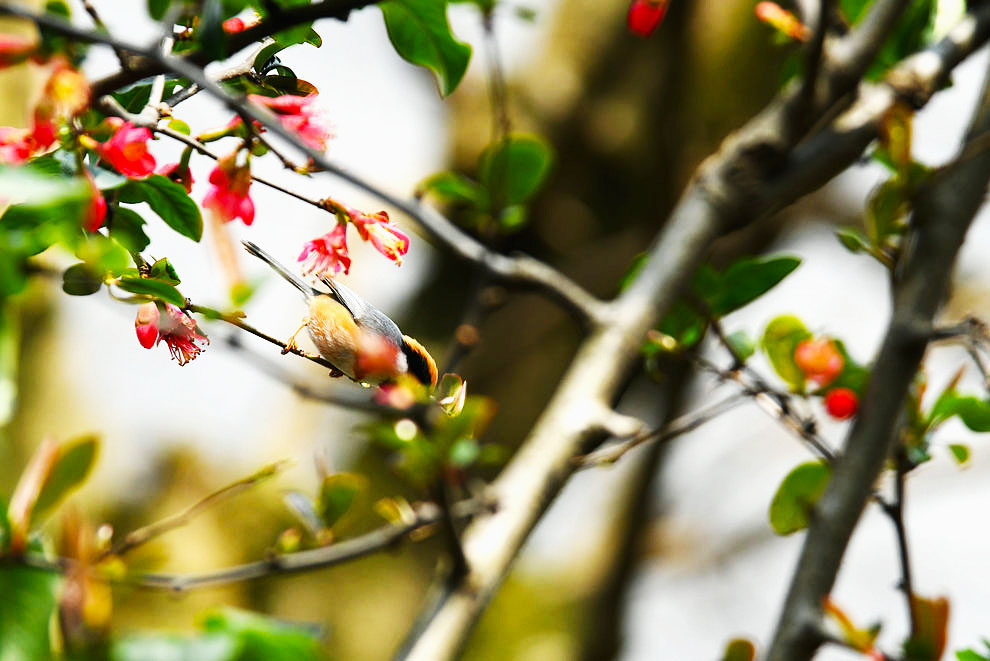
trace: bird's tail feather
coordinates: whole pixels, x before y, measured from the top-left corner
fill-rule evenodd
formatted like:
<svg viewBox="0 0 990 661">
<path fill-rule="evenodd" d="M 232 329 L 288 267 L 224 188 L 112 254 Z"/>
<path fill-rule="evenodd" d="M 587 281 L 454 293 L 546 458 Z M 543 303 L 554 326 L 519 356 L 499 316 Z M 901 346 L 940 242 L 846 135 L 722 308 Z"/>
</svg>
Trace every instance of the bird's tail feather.
<svg viewBox="0 0 990 661">
<path fill-rule="evenodd" d="M 304 296 L 308 297 L 320 292 L 306 282 L 299 276 L 289 270 L 272 256 L 257 245 L 250 241 L 243 240 L 242 243 L 246 250 L 251 254 L 265 262 L 280 275 L 295 287 L 302 292 Z"/>
</svg>

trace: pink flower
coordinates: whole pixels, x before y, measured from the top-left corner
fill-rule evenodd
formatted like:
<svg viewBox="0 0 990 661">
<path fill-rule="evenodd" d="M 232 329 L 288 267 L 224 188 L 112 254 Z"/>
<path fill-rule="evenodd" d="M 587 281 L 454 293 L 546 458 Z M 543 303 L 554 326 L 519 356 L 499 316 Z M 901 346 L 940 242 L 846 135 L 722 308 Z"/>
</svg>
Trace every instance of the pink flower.
<svg viewBox="0 0 990 661">
<path fill-rule="evenodd" d="M 35 145 L 29 130 L 11 127 L 0 127 L 0 162 L 10 165 L 17 165 L 23 163 L 33 154 Z"/>
<path fill-rule="evenodd" d="M 320 277 L 326 275 L 334 276 L 342 270 L 347 275 L 351 263 L 346 244 L 346 223 L 338 223 L 330 232 L 305 244 L 297 261 L 303 262 L 303 273 L 307 275 L 314 274 Z"/>
<path fill-rule="evenodd" d="M 140 344 L 148 349 L 165 341 L 173 359 L 177 359 L 180 367 L 195 358 L 205 349 L 197 343 L 209 343 L 208 337 L 200 333 L 195 321 L 175 305 L 164 303 L 166 314 L 163 319 L 157 303 L 149 302 L 139 307 L 135 323 L 135 329 Z"/>
<path fill-rule="evenodd" d="M 666 13 L 669 0 L 633 0 L 627 13 L 627 25 L 630 31 L 641 37 L 648 37 L 655 31 L 662 21 Z"/>
<path fill-rule="evenodd" d="M 183 166 L 182 164 L 177 162 L 163 165 L 156 170 L 156 173 L 164 176 L 174 182 L 182 185 L 185 189 L 187 193 L 191 192 L 194 179 L 190 169 L 187 164 Z"/>
<path fill-rule="evenodd" d="M 304 97 L 289 95 L 284 95 L 274 98 L 257 95 L 248 95 L 249 100 L 269 108 L 274 113 L 278 116 L 284 127 L 297 133 L 304 142 L 315 149 L 325 150 L 332 133 L 329 120 L 324 111 L 312 105 L 318 96 L 314 93 Z"/>
<path fill-rule="evenodd" d="M 105 198 L 92 177 L 87 170 L 86 177 L 90 186 L 92 195 L 86 211 L 84 222 L 85 229 L 90 232 L 94 232 L 102 226 L 106 217 L 107 211 L 107 204 Z"/>
<path fill-rule="evenodd" d="M 236 151 L 227 157 L 220 159 L 208 178 L 212 187 L 204 198 L 203 205 L 213 211 L 225 222 L 229 222 L 239 216 L 247 226 L 253 224 L 255 209 L 248 192 L 251 182 L 250 168 L 246 165 L 236 165 Z"/>
<path fill-rule="evenodd" d="M 123 175 L 130 178 L 144 178 L 153 173 L 156 165 L 155 157 L 148 151 L 147 141 L 152 137 L 149 129 L 136 127 L 129 122 L 122 122 L 119 126 L 113 136 L 100 147 L 100 156 Z"/>
<path fill-rule="evenodd" d="M 387 212 L 383 211 L 370 215 L 366 215 L 352 209 L 349 212 L 351 220 L 355 225 L 362 239 L 369 242 L 383 255 L 401 266 L 402 256 L 408 252 L 410 245 L 410 238 L 390 222 Z"/>
</svg>

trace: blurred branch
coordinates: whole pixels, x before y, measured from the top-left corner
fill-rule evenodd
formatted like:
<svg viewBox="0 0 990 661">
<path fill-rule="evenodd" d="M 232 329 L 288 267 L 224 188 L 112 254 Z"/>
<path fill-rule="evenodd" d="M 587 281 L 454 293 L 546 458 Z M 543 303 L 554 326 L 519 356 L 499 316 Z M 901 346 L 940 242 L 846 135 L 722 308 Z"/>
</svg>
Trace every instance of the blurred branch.
<svg viewBox="0 0 990 661">
<path fill-rule="evenodd" d="M 858 159 L 869 139 L 858 150 L 833 154 L 828 162 L 808 159 L 801 164 L 810 172 L 795 172 L 794 155 L 799 149 L 791 122 L 799 91 L 790 85 L 769 107 L 724 141 L 720 151 L 703 162 L 650 249 L 641 272 L 613 303 L 608 304 L 608 323 L 598 326 L 579 348 L 553 397 L 508 466 L 490 487 L 501 508 L 496 514 L 471 523 L 462 538 L 470 571 L 455 589 L 448 590 L 439 603 L 430 603 L 400 649 L 398 658 L 414 661 L 435 661 L 456 658 L 475 622 L 502 581 L 523 543 L 574 469 L 573 457 L 603 436 L 594 413 L 611 404 L 618 395 L 637 359 L 639 346 L 648 329 L 665 312 L 716 236 L 723 232 L 753 222 L 813 190 Z M 879 2 L 865 24 L 869 39 L 858 29 L 842 39 L 849 56 L 840 67 L 831 66 L 826 48 L 820 99 L 817 94 L 812 112 L 828 107 L 853 90 L 887 35 L 880 27 L 893 25 L 886 12 L 903 9 L 905 2 Z M 971 29 L 968 41 L 950 49 L 955 54 L 973 51 L 986 36 Z M 869 127 L 874 138 L 881 115 L 873 115 Z"/>
<path fill-rule="evenodd" d="M 905 457 L 903 447 L 896 450 L 895 489 L 894 500 L 890 503 L 885 503 L 880 506 L 894 524 L 898 548 L 898 553 L 901 569 L 901 583 L 900 587 L 904 594 L 909 618 L 911 636 L 915 634 L 918 621 L 916 616 L 912 574 L 911 570 L 908 541 L 904 517 L 905 491 L 905 482 L 906 474 L 910 467 Z"/>
<path fill-rule="evenodd" d="M 408 521 L 384 526 L 364 535 L 320 548 L 273 556 L 264 560 L 235 566 L 216 571 L 193 574 L 144 573 L 120 578 L 111 576 L 107 580 L 132 586 L 181 592 L 279 575 L 308 572 L 348 562 L 395 546 L 412 533 L 438 523 L 443 515 L 440 507 L 432 503 L 420 503 L 414 506 L 413 515 Z M 63 573 L 76 567 L 77 561 L 67 558 L 51 559 L 41 554 L 29 553 L 20 558 L 11 558 L 0 561 L 20 563 L 41 570 Z M 491 511 L 493 504 L 476 500 L 460 501 L 452 507 L 452 515 L 458 518 L 468 518 L 485 511 Z"/>
<path fill-rule="evenodd" d="M 272 133 L 285 140 L 322 170 L 333 174 L 401 211 L 417 223 L 424 232 L 461 260 L 478 264 L 497 280 L 516 285 L 533 287 L 563 305 L 588 326 L 597 326 L 606 322 L 607 306 L 574 282 L 542 261 L 524 255 L 506 256 L 492 251 L 456 226 L 440 213 L 418 201 L 400 198 L 330 162 L 323 153 L 307 145 L 292 131 L 284 127 L 277 117 L 242 98 L 234 96 L 218 83 L 205 75 L 194 56 L 179 58 L 164 55 L 157 50 L 133 45 L 114 37 L 83 29 L 50 14 L 38 14 L 18 7 L 0 6 L 0 15 L 11 15 L 28 19 L 40 26 L 81 41 L 107 44 L 142 56 L 155 66 L 145 70 L 147 75 L 168 71 L 184 77 L 218 99 L 231 110 L 245 119 L 245 123 L 256 122 Z M 278 16 L 303 15 L 313 18 L 312 13 L 318 9 L 340 12 L 343 5 L 348 10 L 371 3 L 365 2 L 337 2 L 325 0 L 319 4 L 300 7 L 300 13 L 290 9 Z M 253 31 L 255 39 L 267 36 L 267 32 L 256 32 L 259 26 L 233 36 L 242 38 Z M 105 89 L 94 83 L 94 94 L 102 94 L 122 86 L 125 82 Z"/>
<path fill-rule="evenodd" d="M 252 475 L 234 482 L 208 495 L 182 512 L 130 532 L 118 543 L 104 553 L 102 557 L 113 555 L 122 555 L 156 537 L 185 525 L 195 517 L 210 507 L 255 486 L 261 482 L 273 476 L 288 466 L 289 461 L 280 461 L 263 468 Z"/>
<path fill-rule="evenodd" d="M 580 469 L 606 465 L 614 463 L 631 450 L 646 443 L 663 443 L 696 429 L 715 418 L 747 401 L 752 394 L 746 392 L 740 392 L 699 410 L 676 418 L 660 428 L 647 431 L 621 441 L 603 447 L 593 452 L 575 458 L 575 462 Z"/>
<path fill-rule="evenodd" d="M 857 418 L 849 434 L 843 459 L 836 463 L 831 479 L 811 521 L 769 653 L 768 661 L 793 661 L 811 658 L 821 643 L 815 627 L 821 615 L 822 602 L 832 588 L 845 548 L 889 452 L 897 417 L 930 338 L 933 318 L 946 292 L 956 255 L 975 213 L 984 200 L 990 175 L 990 152 L 955 162 L 935 173 L 916 199 L 902 270 L 895 284 L 893 314 Z M 978 108 L 967 133 L 967 144 L 990 131 L 990 80 L 988 76 Z"/>
</svg>

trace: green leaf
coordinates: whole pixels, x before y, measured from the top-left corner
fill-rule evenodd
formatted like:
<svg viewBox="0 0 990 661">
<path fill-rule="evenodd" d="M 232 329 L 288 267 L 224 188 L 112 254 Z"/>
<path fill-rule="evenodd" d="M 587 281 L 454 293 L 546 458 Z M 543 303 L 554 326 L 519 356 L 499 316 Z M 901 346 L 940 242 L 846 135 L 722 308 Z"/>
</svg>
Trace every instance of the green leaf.
<svg viewBox="0 0 990 661">
<path fill-rule="evenodd" d="M 448 460 L 449 464 L 455 467 L 463 469 L 471 466 L 477 461 L 481 453 L 481 449 L 476 439 L 470 438 L 461 438 L 454 442 L 448 454 Z"/>
<path fill-rule="evenodd" d="M 348 511 L 354 503 L 356 498 L 367 488 L 367 481 L 363 476 L 352 473 L 339 473 L 326 476 L 322 483 L 319 497 L 317 501 L 317 512 L 327 528 L 333 528 Z"/>
<path fill-rule="evenodd" d="M 659 333 L 673 338 L 677 350 L 683 350 L 694 346 L 703 338 L 707 327 L 707 320 L 692 306 L 681 300 L 677 300 L 671 307 L 661 320 L 658 326 Z"/>
<path fill-rule="evenodd" d="M 124 275 L 116 282 L 120 288 L 132 293 L 153 297 L 180 307 L 185 306 L 185 299 L 174 286 L 166 282 L 138 276 Z"/>
<path fill-rule="evenodd" d="M 965 465 L 969 460 L 971 455 L 969 447 L 967 445 L 959 444 L 950 444 L 948 447 L 953 457 L 959 465 Z"/>
<path fill-rule="evenodd" d="M 71 491 L 81 485 L 89 474 L 97 457 L 100 442 L 96 436 L 87 436 L 63 445 L 60 449 L 58 458 L 42 489 L 34 506 L 32 520 L 36 522 L 41 520 L 45 511 L 54 507 Z"/>
<path fill-rule="evenodd" d="M 740 330 L 729 334 L 726 338 L 727 343 L 731 346 L 733 351 L 739 359 L 746 360 L 755 353 L 755 340 L 744 331 Z"/>
<path fill-rule="evenodd" d="M 929 424 L 935 424 L 957 415 L 963 423 L 972 431 L 983 433 L 990 432 L 990 402 L 971 396 L 960 396 L 954 389 L 949 388 L 940 395 L 928 416 Z"/>
<path fill-rule="evenodd" d="M 504 207 L 498 216 L 499 227 L 506 232 L 513 232 L 522 228 L 526 223 L 528 219 L 528 211 L 526 206 L 521 204 Z"/>
<path fill-rule="evenodd" d="M 226 608 L 208 615 L 203 622 L 203 628 L 207 633 L 222 634 L 232 637 L 239 643 L 240 654 L 234 657 L 235 661 L 318 661 L 324 658 L 318 638 L 311 627 L 298 626 L 245 611 L 230 608 Z"/>
<path fill-rule="evenodd" d="M 320 661 L 324 659 L 319 640 L 312 627 L 294 625 L 253 613 L 231 609 L 224 609 L 208 614 L 202 624 L 203 632 L 188 636 L 169 634 L 128 635 L 113 642 L 109 654 L 110 661 Z"/>
<path fill-rule="evenodd" d="M 198 242 L 202 238 L 203 228 L 203 220 L 199 208 L 186 191 L 182 185 L 174 182 L 162 175 L 153 175 L 143 180 L 133 180 L 120 190 L 120 201 L 128 203 L 146 202 L 152 210 L 164 220 L 167 225 L 180 234 Z"/>
<path fill-rule="evenodd" d="M 988 661 L 988 657 L 985 657 L 970 649 L 966 650 L 957 651 L 956 654 L 957 661 Z"/>
<path fill-rule="evenodd" d="M 830 469 L 826 464 L 816 461 L 799 465 L 786 476 L 780 485 L 771 503 L 769 510 L 770 524 L 778 535 L 788 535 L 807 527 L 813 508 L 823 493 L 830 477 Z"/>
<path fill-rule="evenodd" d="M 96 293 L 103 286 L 103 274 L 94 272 L 87 263 L 78 263 L 66 269 L 63 275 L 62 289 L 65 293 L 75 296 L 84 296 Z"/>
<path fill-rule="evenodd" d="M 730 641 L 722 658 L 722 661 L 752 661 L 755 657 L 755 648 L 752 642 L 742 639 L 735 639 Z"/>
<path fill-rule="evenodd" d="M 169 8 L 171 0 L 148 0 L 148 11 L 151 18 L 158 20 L 162 20 L 165 16 Z"/>
<path fill-rule="evenodd" d="M 110 236 L 127 250 L 133 253 L 140 253 L 149 245 L 150 240 L 143 228 L 145 221 L 139 214 L 131 209 L 117 206 L 112 208 L 109 220 Z"/>
<path fill-rule="evenodd" d="M 0 613 L 0 659 L 7 661 L 29 661 L 53 658 L 49 633 L 49 623 L 55 611 L 56 601 L 55 593 L 60 579 L 53 573 L 9 564 L 0 565 Z"/>
<path fill-rule="evenodd" d="M 551 168 L 553 161 L 553 152 L 549 144 L 541 136 L 526 134 L 514 134 L 486 148 L 479 161 L 478 176 L 482 184 L 487 188 L 496 209 L 525 202 L 541 188 Z"/>
<path fill-rule="evenodd" d="M 140 113 L 149 102 L 152 88 L 152 83 L 137 83 L 111 94 L 128 112 Z M 190 84 L 186 79 L 173 78 L 165 80 L 163 95 L 163 99 L 169 98 L 175 91 L 177 87 L 186 87 Z"/>
<path fill-rule="evenodd" d="M 839 240 L 846 249 L 853 253 L 870 252 L 871 247 L 867 238 L 860 230 L 853 228 L 841 228 L 836 231 L 836 235 Z"/>
<path fill-rule="evenodd" d="M 410 63 L 430 69 L 435 76 L 441 96 L 446 97 L 455 90 L 466 71 L 472 50 L 470 46 L 456 40 L 450 30 L 446 14 L 447 0 L 389 0 L 378 5 L 383 14 L 389 39 L 399 55 Z"/>
<path fill-rule="evenodd" d="M 695 282 L 695 289 L 705 299 L 714 315 L 720 317 L 738 309 L 758 298 L 777 285 L 800 265 L 801 260 L 793 257 L 778 257 L 774 258 L 744 258 L 735 262 L 716 278 L 717 287 L 714 291 L 699 289 L 697 276 Z M 699 269 L 699 277 L 703 273 L 703 269 Z"/>
<path fill-rule="evenodd" d="M 482 206 L 486 198 L 485 191 L 478 183 L 459 173 L 451 172 L 441 172 L 433 175 L 419 184 L 416 190 L 417 197 L 421 197 L 426 194 L 432 194 L 444 201 L 453 204 L 465 204 L 476 208 Z"/>
<path fill-rule="evenodd" d="M 150 278 L 163 281 L 174 286 L 181 283 L 176 271 L 167 258 L 162 258 L 152 263 L 148 274 Z"/>
<path fill-rule="evenodd" d="M 805 381 L 804 373 L 797 365 L 794 360 L 794 352 L 798 344 L 803 340 L 809 338 L 811 334 L 797 317 L 787 315 L 778 317 L 771 321 L 765 329 L 761 342 L 762 347 L 777 374 L 795 391 L 799 391 L 803 389 Z"/>
<path fill-rule="evenodd" d="M 7 513 L 8 504 L 4 498 L 0 496 L 0 554 L 5 553 L 9 547 L 11 535 L 11 531 L 10 522 Z"/>
<path fill-rule="evenodd" d="M 0 198 L 10 203 L 35 209 L 49 213 L 60 202 L 70 201 L 87 202 L 90 197 L 90 187 L 83 177 L 54 176 L 34 171 L 29 168 L 0 166 Z M 8 210 L 2 217 L 6 224 Z"/>
</svg>

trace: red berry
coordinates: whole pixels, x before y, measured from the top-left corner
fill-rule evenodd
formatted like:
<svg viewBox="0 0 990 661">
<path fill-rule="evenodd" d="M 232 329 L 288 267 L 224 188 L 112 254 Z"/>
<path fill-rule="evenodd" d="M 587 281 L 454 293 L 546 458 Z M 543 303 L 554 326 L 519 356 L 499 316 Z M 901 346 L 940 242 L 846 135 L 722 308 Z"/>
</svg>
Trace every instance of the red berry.
<svg viewBox="0 0 990 661">
<path fill-rule="evenodd" d="M 853 390 L 843 387 L 831 390 L 825 395 L 824 402 L 825 407 L 828 414 L 837 419 L 841 420 L 848 419 L 857 413 L 859 401 L 857 395 Z"/>
<path fill-rule="evenodd" d="M 842 371 L 844 367 L 844 358 L 833 341 L 827 338 L 805 339 L 797 345 L 794 354 L 795 364 L 804 372 L 806 377 L 821 386 L 825 386 L 832 382 Z"/>
<path fill-rule="evenodd" d="M 669 0 L 633 0 L 627 15 L 627 24 L 630 31 L 644 38 L 650 36 L 656 29 L 664 18 Z"/>
</svg>

